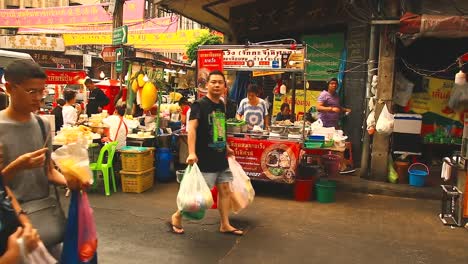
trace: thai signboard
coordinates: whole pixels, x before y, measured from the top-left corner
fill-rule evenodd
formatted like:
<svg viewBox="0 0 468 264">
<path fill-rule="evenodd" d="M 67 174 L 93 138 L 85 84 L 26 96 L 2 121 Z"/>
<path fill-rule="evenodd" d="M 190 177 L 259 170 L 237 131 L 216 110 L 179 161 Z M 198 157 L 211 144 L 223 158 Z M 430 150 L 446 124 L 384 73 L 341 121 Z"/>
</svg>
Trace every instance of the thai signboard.
<svg viewBox="0 0 468 264">
<path fill-rule="evenodd" d="M 227 70 L 231 69 L 248 71 L 269 70 L 294 71 L 304 71 L 304 49 L 272 48 L 260 48 L 252 47 L 244 48 L 240 47 L 238 48 L 233 48 L 223 49 L 223 67 Z"/>
<path fill-rule="evenodd" d="M 45 28 L 35 27 L 22 27 L 18 29 L 18 34 L 32 34 L 36 33 L 45 34 L 60 34 L 101 33 L 106 33 L 108 34 L 113 32 L 113 28 L 112 24 L 98 24 L 100 25 L 66 26 L 57 26 Z M 178 19 L 178 15 L 173 17 L 166 17 L 149 19 L 142 23 L 137 23 L 128 25 L 128 31 L 135 33 L 144 33 L 148 34 L 153 33 L 155 34 L 160 33 L 171 33 L 177 31 Z"/>
<path fill-rule="evenodd" d="M 93 5 L 86 5 L 46 8 L 22 9 L 0 9 L 0 27 L 4 28 L 27 27 L 33 27 L 67 25 L 81 25 L 105 23 L 112 23 L 112 16 L 103 8 L 108 4 L 97 4 Z M 124 9 L 124 23 L 142 21 L 145 7 L 144 5 L 145 1 L 137 0 L 130 0 L 125 2 Z"/>
<path fill-rule="evenodd" d="M 250 178 L 254 180 L 271 181 L 290 184 L 295 182 L 297 166 L 299 162 L 299 154 L 301 146 L 299 142 L 295 142 L 275 140 L 262 140 L 238 138 L 234 137 L 229 137 L 228 140 L 229 146 L 234 150 L 236 159 Z"/>
<path fill-rule="evenodd" d="M 65 51 L 64 43 L 62 38 L 27 35 L 15 35 L 13 36 L 0 36 L 0 48 L 9 49 L 34 50 L 57 51 L 61 52 Z"/>
<path fill-rule="evenodd" d="M 128 35 L 128 45 L 133 45 L 135 48 L 148 49 L 161 52 L 178 52 L 182 53 L 186 51 L 186 45 L 198 38 L 201 35 L 209 31 L 206 29 L 197 29 L 195 30 L 178 30 L 177 32 L 156 34 L 143 32 L 133 32 L 129 30 Z M 112 45 L 112 32 L 99 34 L 92 33 L 90 34 L 81 33 L 83 34 L 63 34 L 65 46 L 86 45 Z"/>
<path fill-rule="evenodd" d="M 307 72 L 307 80 L 329 80 L 330 78 L 337 77 L 341 60 L 341 54 L 344 47 L 344 37 L 343 33 L 335 33 L 337 34 L 317 35 L 309 35 L 304 37 L 303 40 L 308 44 L 308 53 L 307 57 L 310 61 L 307 65 L 306 74 Z"/>
<path fill-rule="evenodd" d="M 45 72 L 47 76 L 46 84 L 80 84 L 82 80 L 86 79 L 86 73 L 83 71 L 71 71 L 63 70 L 49 69 L 45 69 Z"/>
</svg>

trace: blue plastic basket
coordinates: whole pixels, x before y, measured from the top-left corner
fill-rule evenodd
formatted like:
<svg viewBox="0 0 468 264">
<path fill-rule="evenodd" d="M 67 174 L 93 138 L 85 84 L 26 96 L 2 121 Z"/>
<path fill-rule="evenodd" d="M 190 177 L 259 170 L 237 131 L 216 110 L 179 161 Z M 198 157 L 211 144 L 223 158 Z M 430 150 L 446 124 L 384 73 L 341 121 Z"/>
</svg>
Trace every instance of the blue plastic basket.
<svg viewBox="0 0 468 264">
<path fill-rule="evenodd" d="M 425 181 L 427 176 L 429 175 L 429 171 L 428 167 L 424 164 L 420 163 L 414 163 L 408 168 L 409 178 L 409 183 L 411 186 L 422 187 L 425 185 Z M 425 171 L 423 170 L 412 169 L 413 165 L 414 167 L 415 165 L 419 165 L 423 166 L 426 170 Z"/>
</svg>

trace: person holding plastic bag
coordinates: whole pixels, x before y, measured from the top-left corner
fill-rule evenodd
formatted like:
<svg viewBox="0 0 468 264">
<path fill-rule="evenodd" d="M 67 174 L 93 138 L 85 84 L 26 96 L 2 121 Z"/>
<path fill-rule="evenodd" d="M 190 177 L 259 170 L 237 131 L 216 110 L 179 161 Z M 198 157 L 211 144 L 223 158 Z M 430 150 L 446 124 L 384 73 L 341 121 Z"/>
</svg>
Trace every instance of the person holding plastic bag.
<svg viewBox="0 0 468 264">
<path fill-rule="evenodd" d="M 7 165 L 20 157 L 26 157 L 23 162 L 17 163 L 11 171 L 10 176 L 4 174 L 4 184 L 8 185 L 20 203 L 34 227 L 38 229 L 41 239 L 49 250 L 54 256 L 59 255 L 61 249 L 62 233 L 64 221 L 64 216 L 57 196 L 49 193 L 49 182 L 60 185 L 66 185 L 71 189 L 79 189 L 83 187 L 77 182 L 68 180 L 57 170 L 50 158 L 50 153 L 52 149 L 51 131 L 49 121 L 33 114 L 38 110 L 43 93 L 47 76 L 38 64 L 27 60 L 19 60 L 9 64 L 5 69 L 4 76 L 6 81 L 5 86 L 10 97 L 10 104 L 7 109 L 0 112 L 0 142 L 3 155 L 3 165 Z M 37 161 L 41 161 L 39 165 L 33 166 Z"/>
<path fill-rule="evenodd" d="M 191 112 L 188 127 L 189 125 L 188 141 L 189 155 L 187 159 L 187 163 L 192 165 L 196 163 L 210 190 L 216 184 L 219 192 L 218 207 L 221 219 L 219 231 L 226 234 L 239 235 L 243 235 L 243 231 L 236 228 L 231 225 L 228 218 L 231 204 L 231 193 L 230 184 L 233 180 L 233 176 L 228 165 L 227 156 L 233 155 L 233 151 L 227 146 L 226 127 L 225 106 L 220 97 L 225 94 L 226 86 L 226 82 L 224 74 L 219 71 L 213 71 L 208 75 L 207 91 L 207 95 L 193 103 L 191 107 Z M 169 223 L 171 231 L 176 234 L 183 234 L 184 230 L 182 226 L 182 212 L 179 210 L 173 214 Z M 183 178 L 181 185 L 185 182 Z"/>
</svg>

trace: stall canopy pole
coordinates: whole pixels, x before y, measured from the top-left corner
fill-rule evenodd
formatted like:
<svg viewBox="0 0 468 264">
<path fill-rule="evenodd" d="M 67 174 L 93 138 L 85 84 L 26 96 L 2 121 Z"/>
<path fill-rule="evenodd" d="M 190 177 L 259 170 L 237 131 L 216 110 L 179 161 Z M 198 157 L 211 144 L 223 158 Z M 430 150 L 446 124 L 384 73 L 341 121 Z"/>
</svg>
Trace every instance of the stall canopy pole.
<svg viewBox="0 0 468 264">
<path fill-rule="evenodd" d="M 370 144 L 371 140 L 370 136 L 367 131 L 367 123 L 366 121 L 369 114 L 370 113 L 368 105 L 371 97 L 371 86 L 373 75 L 373 71 L 370 71 L 375 68 L 375 64 L 377 53 L 376 49 L 377 45 L 377 30 L 376 25 L 372 24 L 370 30 L 370 36 L 368 66 L 368 76 L 366 86 L 366 92 L 365 108 L 365 115 L 364 115 L 362 131 L 363 135 L 363 144 L 361 160 L 360 173 L 360 177 L 364 178 L 368 178 L 369 169 L 370 148 Z"/>
<path fill-rule="evenodd" d="M 303 45 L 305 46 L 304 53 L 304 70 L 302 75 L 303 77 L 303 85 L 304 97 L 303 114 L 302 119 L 303 117 L 303 130 L 302 128 L 303 134 L 303 140 L 304 142 L 306 137 L 305 134 L 305 124 L 306 120 L 305 119 L 307 108 L 307 83 L 306 74 L 307 64 L 306 66 L 307 60 L 307 45 Z"/>
</svg>

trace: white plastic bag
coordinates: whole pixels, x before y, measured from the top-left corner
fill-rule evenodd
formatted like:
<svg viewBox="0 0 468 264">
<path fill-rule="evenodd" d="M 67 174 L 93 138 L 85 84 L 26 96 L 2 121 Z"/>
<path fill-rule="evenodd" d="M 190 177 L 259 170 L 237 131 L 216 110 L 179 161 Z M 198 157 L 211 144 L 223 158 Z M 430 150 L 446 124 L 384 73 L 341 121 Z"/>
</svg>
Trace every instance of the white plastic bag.
<svg viewBox="0 0 468 264">
<path fill-rule="evenodd" d="M 397 72 L 395 78 L 394 99 L 394 103 L 403 107 L 407 106 L 408 103 L 412 95 L 413 91 L 414 84 L 405 78 L 401 72 Z"/>
<path fill-rule="evenodd" d="M 187 172 L 182 180 L 177 197 L 177 206 L 180 211 L 189 212 L 197 212 L 201 210 L 205 210 L 211 208 L 214 202 L 210 189 L 207 184 L 197 164 L 192 164 L 194 165 L 189 165 L 186 169 Z"/>
<path fill-rule="evenodd" d="M 231 199 L 231 210 L 235 213 L 239 213 L 243 209 L 245 209 L 248 205 L 252 203 L 255 195 L 255 192 L 249 178 L 246 174 L 241 165 L 236 161 L 234 157 L 229 157 L 228 160 L 230 169 L 233 175 L 233 181 L 231 184 L 231 192 L 232 190 Z"/>
<path fill-rule="evenodd" d="M 377 132 L 383 134 L 390 134 L 393 132 L 394 122 L 394 115 L 389 112 L 387 107 L 388 106 L 384 105 L 377 122 L 376 127 Z"/>
<path fill-rule="evenodd" d="M 318 119 L 318 120 L 312 123 L 311 126 L 312 132 L 314 129 L 321 128 L 323 127 L 323 123 L 321 119 Z"/>
<path fill-rule="evenodd" d="M 68 145 L 64 145 L 52 153 L 51 157 L 58 166 L 63 174 L 67 180 L 74 179 L 79 179 L 83 183 L 92 183 L 93 178 L 89 165 L 90 165 L 89 160 L 88 151 L 85 145 L 80 144 L 76 143 L 73 143 Z"/>
<path fill-rule="evenodd" d="M 373 111 L 371 111 L 368 116 L 367 119 L 366 124 L 367 122 L 367 129 L 369 129 L 373 127 L 375 127 L 376 124 L 375 119 L 375 112 Z"/>
<path fill-rule="evenodd" d="M 17 242 L 20 248 L 20 252 L 21 258 L 20 263 L 23 264 L 54 264 L 58 263 L 50 254 L 47 250 L 45 246 L 42 242 L 39 242 L 37 248 L 32 251 L 33 252 L 26 253 L 27 249 L 23 238 L 22 237 L 17 240 Z"/>
</svg>

